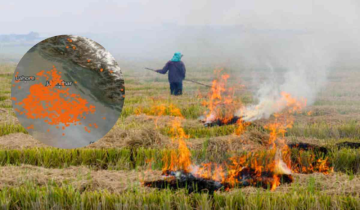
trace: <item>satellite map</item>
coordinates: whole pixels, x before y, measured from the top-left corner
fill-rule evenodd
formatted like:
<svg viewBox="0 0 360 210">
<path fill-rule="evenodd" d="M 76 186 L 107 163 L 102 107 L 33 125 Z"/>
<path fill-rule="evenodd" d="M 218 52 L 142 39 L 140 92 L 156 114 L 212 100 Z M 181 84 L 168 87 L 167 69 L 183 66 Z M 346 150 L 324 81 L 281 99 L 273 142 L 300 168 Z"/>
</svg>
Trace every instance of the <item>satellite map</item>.
<svg viewBox="0 0 360 210">
<path fill-rule="evenodd" d="M 73 148 L 82 147 L 93 143 L 105 135 L 115 124 L 121 113 L 125 96 L 124 80 L 119 66 L 111 54 L 97 43 L 85 37 L 66 35 L 62 35 L 49 38 L 40 42 L 30 49 L 20 61 L 15 71 L 12 83 L 11 98 L 15 112 L 19 120 L 29 133 L 42 142 L 55 147 L 66 148 Z"/>
</svg>

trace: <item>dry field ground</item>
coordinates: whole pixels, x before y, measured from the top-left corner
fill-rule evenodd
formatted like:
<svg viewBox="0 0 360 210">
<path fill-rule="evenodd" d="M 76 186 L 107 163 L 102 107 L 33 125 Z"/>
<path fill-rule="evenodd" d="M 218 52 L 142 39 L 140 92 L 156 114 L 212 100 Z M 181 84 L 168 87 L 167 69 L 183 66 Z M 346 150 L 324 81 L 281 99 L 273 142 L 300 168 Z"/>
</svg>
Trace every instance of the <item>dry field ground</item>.
<svg viewBox="0 0 360 210">
<path fill-rule="evenodd" d="M 183 190 L 159 190 L 143 186 L 141 181 L 161 179 L 161 155 L 174 146 L 169 133 L 173 116 L 165 111 L 161 116 L 154 116 L 151 107 L 172 104 L 179 108 L 184 118 L 182 126 L 189 137 L 186 142 L 192 153 L 192 161 L 196 163 L 207 161 L 217 162 L 229 153 L 254 152 L 265 150 L 270 133 L 262 127 L 269 120 L 262 120 L 255 122 L 240 136 L 234 134 L 236 125 L 205 127 L 198 119 L 207 109 L 200 104 L 206 99 L 209 88 L 184 82 L 184 96 L 170 97 L 167 77 L 144 71 L 139 72 L 129 68 L 123 68 L 126 91 L 126 98 L 122 114 L 113 129 L 101 139 L 85 148 L 66 150 L 49 147 L 31 137 L 19 123 L 12 108 L 11 95 L 11 80 L 16 64 L 0 64 L 0 208 L 9 209 L 134 209 L 323 209 L 360 209 L 360 149 L 348 148 L 336 149 L 334 145 L 340 142 L 360 142 L 360 71 L 356 69 L 343 69 L 330 72 L 327 85 L 320 91 L 314 104 L 305 108 L 304 112 L 295 114 L 294 126 L 287 130 L 285 139 L 289 142 L 300 142 L 329 147 L 332 151 L 326 154 L 334 171 L 328 174 L 317 173 L 303 174 L 294 174 L 294 183 L 281 185 L 275 190 L 252 187 L 237 188 L 224 192 L 215 192 L 214 196 L 206 193 L 188 193 Z M 231 76 L 228 84 L 239 87 L 239 81 L 246 87 L 235 92 L 235 100 L 240 100 L 247 104 L 253 103 L 254 99 L 251 93 L 255 88 L 251 79 L 255 74 L 237 73 L 225 69 Z M 187 77 L 210 85 L 214 76 L 213 69 L 199 66 L 189 66 Z M 264 78 L 266 72 L 259 72 L 257 77 Z"/>
</svg>

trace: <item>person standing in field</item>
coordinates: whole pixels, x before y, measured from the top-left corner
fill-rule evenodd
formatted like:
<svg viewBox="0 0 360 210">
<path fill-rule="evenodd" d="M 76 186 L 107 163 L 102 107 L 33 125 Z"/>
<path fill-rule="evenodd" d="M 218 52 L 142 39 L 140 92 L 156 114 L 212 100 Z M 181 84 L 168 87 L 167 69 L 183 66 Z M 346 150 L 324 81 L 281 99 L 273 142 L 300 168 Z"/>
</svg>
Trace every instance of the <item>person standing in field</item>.
<svg viewBox="0 0 360 210">
<path fill-rule="evenodd" d="M 183 56 L 180 52 L 176 52 L 171 60 L 167 62 L 163 69 L 156 70 L 156 72 L 163 74 L 165 74 L 169 71 L 168 75 L 168 79 L 170 84 L 170 89 L 171 95 L 182 95 L 183 84 L 182 83 L 185 78 L 186 70 L 185 66 L 181 59 Z"/>
</svg>

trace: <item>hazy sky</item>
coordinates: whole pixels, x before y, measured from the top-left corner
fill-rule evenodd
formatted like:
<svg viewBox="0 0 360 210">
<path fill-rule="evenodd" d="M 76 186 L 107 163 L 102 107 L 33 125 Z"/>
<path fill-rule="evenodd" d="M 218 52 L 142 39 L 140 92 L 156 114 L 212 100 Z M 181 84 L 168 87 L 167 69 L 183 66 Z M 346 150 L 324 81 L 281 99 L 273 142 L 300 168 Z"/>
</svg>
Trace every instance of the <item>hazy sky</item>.
<svg viewBox="0 0 360 210">
<path fill-rule="evenodd" d="M 340 1 L 336 0 L 303 0 L 299 1 L 279 0 L 254 0 L 250 1 L 246 0 L 180 0 L 176 1 L 160 0 L 124 0 L 120 1 L 102 0 L 64 0 L 60 1 L 36 0 L 27 1 L 21 0 L 0 0 L 0 34 L 37 32 L 44 34 L 85 33 L 111 33 L 128 29 L 149 27 L 153 25 L 167 23 L 174 23 L 182 25 L 229 25 L 240 24 L 246 27 L 284 29 L 296 29 L 307 30 L 329 25 L 335 27 L 339 24 L 352 24 L 359 21 L 359 4 L 349 0 Z M 338 17 L 337 21 L 332 17 Z"/>
<path fill-rule="evenodd" d="M 101 44 L 117 58 L 156 59 L 162 62 L 170 58 L 175 51 L 180 51 L 186 54 L 185 58 L 205 56 L 216 58 L 222 56 L 234 63 L 238 62 L 240 56 L 256 64 L 263 64 L 260 60 L 275 55 L 280 50 L 294 52 L 297 56 L 299 48 L 292 45 L 302 45 L 331 52 L 337 56 L 358 60 L 357 56 L 360 51 L 360 14 L 359 3 L 355 0 L 303 0 L 299 1 L 277 0 L 182 0 L 175 1 L 157 0 L 124 0 L 120 1 L 102 0 L 64 0 L 56 2 L 45 0 L 33 0 L 29 1 L 19 0 L 0 0 L 0 34 L 26 34 L 32 31 L 40 33 L 41 37 L 45 37 L 64 34 L 69 34 L 85 36 L 94 40 Z M 21 47 L 14 47 L 0 48 L 0 52 L 24 54 L 29 46 Z M 310 34 L 311 37 L 299 36 L 299 34 Z"/>
<path fill-rule="evenodd" d="M 278 90 L 282 88 L 296 96 L 308 98 L 309 103 L 315 100 L 318 90 L 325 84 L 328 70 L 333 68 L 356 67 L 360 66 L 360 5 L 359 0 L 197 0 L 125 0 L 121 1 L 99 0 L 63 0 L 59 1 L 39 0 L 0 0 L 0 34 L 38 32 L 42 37 L 63 34 L 70 34 L 86 36 L 101 44 L 114 55 L 122 67 L 125 60 L 131 59 L 131 70 L 142 69 L 146 66 L 160 69 L 172 56 L 174 52 L 179 51 L 185 54 L 183 61 L 188 65 L 197 66 L 202 63 L 211 64 L 212 68 L 219 64 L 233 70 L 268 70 L 270 77 L 272 69 L 285 69 L 287 78 L 284 84 L 265 85 L 265 94 L 260 94 L 260 101 L 268 101 L 268 96 L 278 95 Z M 15 48 L 10 46 L 2 51 L 7 52 Z M 186 68 L 192 72 L 198 68 Z M 157 62 L 153 65 L 150 61 Z"/>
</svg>

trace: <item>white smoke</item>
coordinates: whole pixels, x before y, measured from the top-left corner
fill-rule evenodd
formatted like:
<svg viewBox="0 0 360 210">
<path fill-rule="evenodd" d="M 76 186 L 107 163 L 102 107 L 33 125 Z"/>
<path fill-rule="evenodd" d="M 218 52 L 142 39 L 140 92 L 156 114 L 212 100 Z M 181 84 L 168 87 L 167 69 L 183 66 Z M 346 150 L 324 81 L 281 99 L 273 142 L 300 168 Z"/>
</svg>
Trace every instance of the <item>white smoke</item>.
<svg viewBox="0 0 360 210">
<path fill-rule="evenodd" d="M 359 63 L 354 60 L 354 55 L 359 53 L 360 39 L 359 40 L 360 31 L 358 26 L 359 20 L 358 16 L 350 12 L 343 17 L 354 17 L 350 20 L 336 15 L 314 15 L 314 21 L 308 23 L 307 28 L 303 33 L 299 33 L 284 35 L 268 34 L 256 36 L 249 36 L 243 44 L 243 48 L 247 48 L 247 54 L 242 54 L 242 61 L 246 67 L 251 68 L 262 69 L 267 78 L 262 84 L 258 86 L 255 96 L 257 103 L 240 109 L 236 114 L 243 117 L 244 121 L 251 121 L 263 118 L 269 118 L 272 114 L 284 110 L 287 106 L 286 101 L 281 93 L 285 92 L 289 94 L 294 98 L 298 100 L 307 99 L 307 105 L 313 105 L 320 90 L 325 87 L 330 70 L 358 66 Z M 322 23 L 318 21 L 328 19 Z"/>
<path fill-rule="evenodd" d="M 306 100 L 308 105 L 313 104 L 316 99 L 317 94 L 326 83 L 328 73 L 334 60 L 330 54 L 326 52 L 324 43 L 320 40 L 315 40 L 316 36 L 303 35 L 303 37 L 297 37 L 296 39 L 278 40 L 273 37 L 266 40 L 268 48 L 263 50 L 257 64 L 261 68 L 267 69 L 266 75 L 269 77 L 264 83 L 259 86 L 256 96 L 258 103 L 241 109 L 237 114 L 243 116 L 244 121 L 251 121 L 263 118 L 268 118 L 274 113 L 279 112 L 287 107 L 287 100 L 282 94 L 284 92 L 291 95 L 291 97 L 302 102 Z M 260 56 L 251 54 L 252 59 Z M 279 41 L 283 42 L 281 46 L 277 45 Z M 254 48 L 261 47 L 255 45 Z M 275 39 L 273 42 L 271 39 Z M 318 44 L 313 44 L 315 42 Z"/>
</svg>

